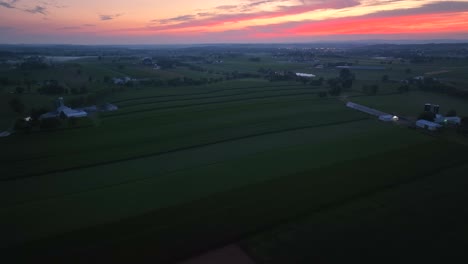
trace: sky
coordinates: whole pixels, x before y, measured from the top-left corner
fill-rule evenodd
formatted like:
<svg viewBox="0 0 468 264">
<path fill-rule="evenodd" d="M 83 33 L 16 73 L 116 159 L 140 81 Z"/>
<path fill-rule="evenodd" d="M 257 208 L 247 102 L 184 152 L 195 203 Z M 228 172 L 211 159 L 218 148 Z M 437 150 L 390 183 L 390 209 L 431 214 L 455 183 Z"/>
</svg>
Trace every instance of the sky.
<svg viewBox="0 0 468 264">
<path fill-rule="evenodd" d="M 0 43 L 9 44 L 145 44 L 243 43 L 301 42 L 373 40 L 379 39 L 392 40 L 457 39 L 468 40 L 468 1 L 408 0 L 253 0 L 116 0 L 109 1 L 85 0 L 0 0 Z"/>
</svg>

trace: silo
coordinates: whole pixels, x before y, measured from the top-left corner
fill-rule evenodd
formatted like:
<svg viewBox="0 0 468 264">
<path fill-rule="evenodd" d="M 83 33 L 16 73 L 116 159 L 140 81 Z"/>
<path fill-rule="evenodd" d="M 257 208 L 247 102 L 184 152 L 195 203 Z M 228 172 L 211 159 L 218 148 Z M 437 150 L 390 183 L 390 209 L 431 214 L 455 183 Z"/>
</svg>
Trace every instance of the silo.
<svg viewBox="0 0 468 264">
<path fill-rule="evenodd" d="M 431 104 L 430 103 L 426 103 L 424 107 L 424 111 L 426 112 L 430 112 L 431 110 Z"/>
<path fill-rule="evenodd" d="M 54 105 L 56 109 L 57 109 L 64 106 L 64 102 L 62 101 L 64 101 L 63 97 L 60 97 L 54 101 Z"/>
</svg>

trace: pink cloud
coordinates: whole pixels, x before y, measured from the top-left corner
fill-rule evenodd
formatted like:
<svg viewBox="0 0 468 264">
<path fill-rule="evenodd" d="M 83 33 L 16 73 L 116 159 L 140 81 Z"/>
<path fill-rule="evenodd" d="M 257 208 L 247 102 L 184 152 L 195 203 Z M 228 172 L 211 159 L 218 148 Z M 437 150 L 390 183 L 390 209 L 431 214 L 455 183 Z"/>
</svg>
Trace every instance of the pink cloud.
<svg viewBox="0 0 468 264">
<path fill-rule="evenodd" d="M 304 4 L 295 6 L 278 6 L 278 10 L 267 12 L 263 11 L 251 13 L 243 13 L 227 14 L 219 13 L 211 17 L 197 20 L 193 20 L 176 24 L 170 25 L 150 26 L 141 30 L 146 30 L 151 29 L 156 31 L 173 30 L 196 27 L 207 27 L 221 25 L 228 23 L 233 23 L 257 19 L 275 18 L 290 15 L 300 14 L 321 9 L 340 9 L 355 6 L 361 4 L 356 0 L 332 0 L 328 1 L 319 2 L 315 1 L 304 1 Z M 225 10 L 226 6 L 220 6 Z M 232 8 L 232 6 L 228 7 Z"/>
</svg>

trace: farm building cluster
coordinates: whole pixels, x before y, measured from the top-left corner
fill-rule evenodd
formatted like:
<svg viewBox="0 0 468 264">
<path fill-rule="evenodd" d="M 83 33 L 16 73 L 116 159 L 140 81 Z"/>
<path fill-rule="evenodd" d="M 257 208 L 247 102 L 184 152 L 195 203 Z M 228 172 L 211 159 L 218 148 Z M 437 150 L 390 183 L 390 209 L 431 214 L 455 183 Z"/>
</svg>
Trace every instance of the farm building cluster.
<svg viewBox="0 0 468 264">
<path fill-rule="evenodd" d="M 87 117 L 89 113 L 96 112 L 105 112 L 114 111 L 118 110 L 118 107 L 114 105 L 109 103 L 99 106 L 94 105 L 75 109 L 65 106 L 64 103 L 63 97 L 59 97 L 58 99 L 54 101 L 54 106 L 55 110 L 41 115 L 39 118 L 41 120 L 51 118 L 65 117 L 68 118 L 80 118 Z"/>
<path fill-rule="evenodd" d="M 418 119 L 415 123 L 416 127 L 417 127 L 431 131 L 435 131 L 445 126 L 456 126 L 461 124 L 461 118 L 457 116 L 444 116 L 439 113 L 440 105 L 424 104 L 424 112 L 434 116 L 434 120 L 430 121 L 425 119 Z M 351 102 L 349 102 L 345 105 L 348 107 L 371 115 L 378 117 L 379 120 L 386 122 L 397 121 L 400 119 L 398 116 L 389 114 L 372 108 Z"/>
<path fill-rule="evenodd" d="M 440 106 L 438 105 L 433 105 L 429 103 L 428 103 L 424 105 L 424 112 L 433 114 L 435 120 L 431 121 L 423 119 L 420 119 L 416 121 L 416 126 L 422 128 L 432 131 L 435 131 L 441 128 L 446 125 L 460 125 L 461 121 L 461 118 L 457 116 L 444 116 L 439 113 Z"/>
</svg>

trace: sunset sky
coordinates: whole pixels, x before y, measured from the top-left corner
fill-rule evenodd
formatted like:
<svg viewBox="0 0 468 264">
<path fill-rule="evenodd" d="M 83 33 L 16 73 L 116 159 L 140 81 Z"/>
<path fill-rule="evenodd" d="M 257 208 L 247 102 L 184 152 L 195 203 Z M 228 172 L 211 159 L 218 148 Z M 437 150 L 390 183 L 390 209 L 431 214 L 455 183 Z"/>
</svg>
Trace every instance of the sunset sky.
<svg viewBox="0 0 468 264">
<path fill-rule="evenodd" d="M 155 44 L 208 43 L 251 43 L 274 42 L 309 42 L 318 41 L 383 39 L 388 40 L 411 39 L 468 39 L 468 1 L 400 0 L 198 0 L 117 0 L 110 1 L 68 0 L 0 0 L 0 43 L 20 43 L 107 44 Z"/>
</svg>

